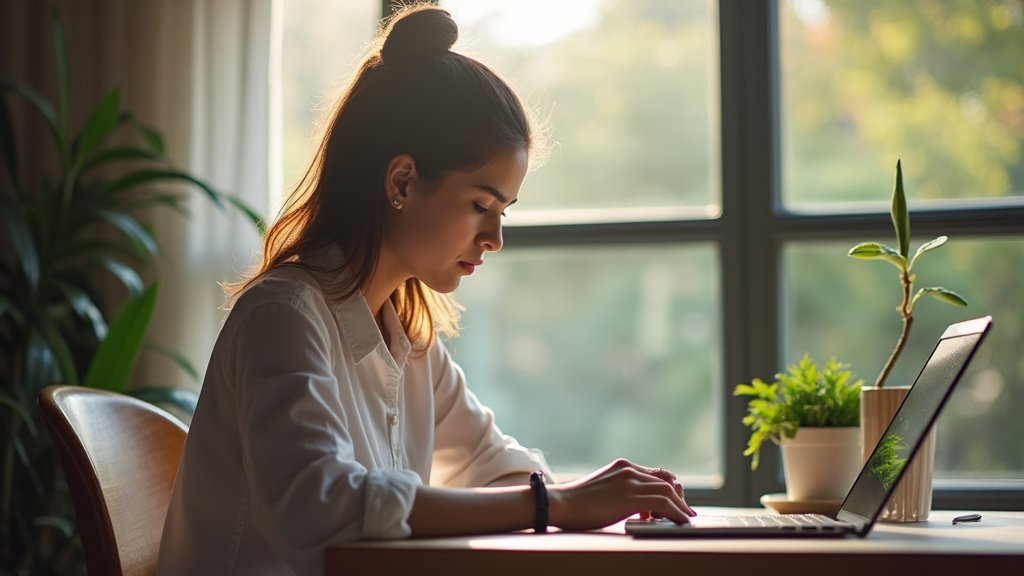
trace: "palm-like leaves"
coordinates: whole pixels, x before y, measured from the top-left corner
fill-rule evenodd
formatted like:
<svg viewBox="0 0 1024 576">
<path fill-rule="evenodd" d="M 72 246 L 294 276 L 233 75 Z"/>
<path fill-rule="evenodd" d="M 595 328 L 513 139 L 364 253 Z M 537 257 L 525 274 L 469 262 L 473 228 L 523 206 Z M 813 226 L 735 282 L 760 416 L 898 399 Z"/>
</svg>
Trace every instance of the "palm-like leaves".
<svg viewBox="0 0 1024 576">
<path fill-rule="evenodd" d="M 158 297 L 158 283 L 144 283 L 147 266 L 159 251 L 150 225 L 139 217 L 150 208 L 164 206 L 179 210 L 183 195 L 197 189 L 220 209 L 230 205 L 242 211 L 263 232 L 262 219 L 237 198 L 217 191 L 190 174 L 175 168 L 165 155 L 162 136 L 123 110 L 120 90 L 112 89 L 96 104 L 77 135 L 69 133 L 67 63 L 60 20 L 55 11 L 53 20 L 58 82 L 58 102 L 56 107 L 29 86 L 0 79 L 0 239 L 12 249 L 0 254 L 0 342 L 5 355 L 0 383 L 1 447 L 4 470 L 0 503 L 0 541 L 14 545 L 0 546 L 0 573 L 68 556 L 75 549 L 72 516 L 66 494 L 59 489 L 61 474 L 47 440 L 36 421 L 35 399 L 41 387 L 53 383 L 79 384 L 132 393 L 150 401 L 172 404 L 190 413 L 197 400 L 192 392 L 151 387 L 131 390 L 128 383 Z M 40 182 L 29 182 L 21 162 L 8 106 L 18 98 L 41 117 L 58 161 L 59 173 Z M 110 278 L 124 287 L 126 297 L 115 314 L 107 314 L 100 298 Z M 180 355 L 154 346 L 196 378 L 196 372 Z M 113 136 L 130 129 L 138 143 L 112 145 Z M 64 535 L 60 551 L 54 530 Z M 174 189 L 160 188 L 167 183 L 185 184 Z M 58 574 L 67 567 L 48 566 Z"/>
</svg>

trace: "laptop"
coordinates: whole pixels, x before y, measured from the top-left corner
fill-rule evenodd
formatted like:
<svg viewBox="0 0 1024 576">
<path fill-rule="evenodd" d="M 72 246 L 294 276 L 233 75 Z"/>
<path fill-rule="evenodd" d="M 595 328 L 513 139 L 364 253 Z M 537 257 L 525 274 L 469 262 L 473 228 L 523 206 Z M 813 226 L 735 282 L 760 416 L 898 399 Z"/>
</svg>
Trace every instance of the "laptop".
<svg viewBox="0 0 1024 576">
<path fill-rule="evenodd" d="M 884 451 L 878 445 L 865 464 L 837 512 L 832 516 L 813 514 L 787 515 L 769 514 L 749 516 L 695 516 L 686 524 L 676 524 L 669 520 L 627 520 L 625 530 L 636 537 L 826 537 L 867 536 L 906 469 L 906 464 L 912 461 L 928 431 L 933 425 L 991 326 L 991 317 L 987 316 L 950 325 L 941 336 L 906 397 L 894 416 L 882 438 L 894 436 L 900 440 L 896 461 L 902 466 L 895 481 L 883 482 L 883 474 L 872 472 L 881 467 Z"/>
</svg>

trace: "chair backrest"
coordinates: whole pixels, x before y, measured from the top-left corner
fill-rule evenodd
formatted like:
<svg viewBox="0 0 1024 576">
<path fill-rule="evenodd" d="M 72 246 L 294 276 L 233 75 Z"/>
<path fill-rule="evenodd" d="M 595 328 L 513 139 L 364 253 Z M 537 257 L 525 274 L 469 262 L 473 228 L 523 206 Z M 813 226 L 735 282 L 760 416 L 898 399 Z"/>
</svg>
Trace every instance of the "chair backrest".
<svg viewBox="0 0 1024 576">
<path fill-rule="evenodd" d="M 70 491 L 90 575 L 150 576 L 154 574 L 162 530 L 187 431 L 185 425 L 172 415 L 150 404 L 126 395 L 89 388 L 56 385 L 43 388 L 38 399 L 41 412 L 53 439 Z"/>
</svg>

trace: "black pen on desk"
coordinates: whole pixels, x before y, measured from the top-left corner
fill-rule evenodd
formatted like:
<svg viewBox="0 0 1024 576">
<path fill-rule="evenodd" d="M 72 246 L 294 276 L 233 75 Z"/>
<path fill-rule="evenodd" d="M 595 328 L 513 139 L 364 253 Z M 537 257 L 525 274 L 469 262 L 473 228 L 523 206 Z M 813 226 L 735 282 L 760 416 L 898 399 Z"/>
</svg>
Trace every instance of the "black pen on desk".
<svg viewBox="0 0 1024 576">
<path fill-rule="evenodd" d="M 952 522 L 953 526 L 959 523 L 974 522 L 978 522 L 982 519 L 980 514 L 968 514 L 966 515 L 958 516 L 953 518 Z"/>
</svg>

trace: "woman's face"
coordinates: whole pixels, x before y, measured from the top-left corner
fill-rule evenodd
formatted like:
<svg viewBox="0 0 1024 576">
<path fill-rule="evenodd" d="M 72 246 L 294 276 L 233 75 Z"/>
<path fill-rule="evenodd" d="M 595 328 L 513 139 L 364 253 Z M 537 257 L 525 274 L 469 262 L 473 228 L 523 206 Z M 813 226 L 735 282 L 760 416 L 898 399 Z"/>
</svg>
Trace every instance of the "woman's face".
<svg viewBox="0 0 1024 576">
<path fill-rule="evenodd" d="M 457 288 L 462 277 L 472 274 L 475 268 L 483 263 L 485 253 L 499 251 L 502 246 L 502 221 L 504 210 L 516 201 L 528 167 L 528 153 L 523 149 L 500 153 L 477 170 L 451 172 L 439 183 L 428 183 L 416 177 L 414 161 L 410 158 L 405 181 L 401 181 L 402 168 L 389 173 L 388 201 L 392 202 L 397 197 L 401 203 L 400 209 L 392 207 L 393 215 L 385 232 L 381 264 L 390 268 L 400 282 L 415 276 L 436 292 L 449 293 Z"/>
</svg>

